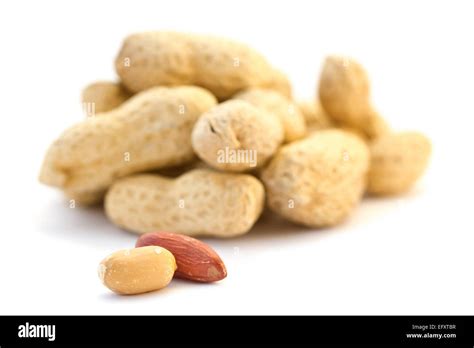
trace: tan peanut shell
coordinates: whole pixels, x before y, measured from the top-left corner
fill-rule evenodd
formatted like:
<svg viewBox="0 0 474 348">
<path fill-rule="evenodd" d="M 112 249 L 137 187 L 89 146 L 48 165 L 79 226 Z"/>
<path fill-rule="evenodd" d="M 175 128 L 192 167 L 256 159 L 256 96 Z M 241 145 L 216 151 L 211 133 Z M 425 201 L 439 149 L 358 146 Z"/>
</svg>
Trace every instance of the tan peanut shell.
<svg viewBox="0 0 474 348">
<path fill-rule="evenodd" d="M 264 204 L 264 189 L 262 184 L 253 176 L 242 174 L 221 173 L 210 170 L 198 169 L 189 172 L 175 179 L 171 179 L 156 175 L 145 174 L 128 177 L 117 181 L 109 190 L 105 199 L 105 211 L 110 220 L 117 225 L 138 234 L 157 231 L 171 231 L 191 236 L 202 235 L 221 237 L 232 237 L 248 232 L 260 215 Z"/>
<path fill-rule="evenodd" d="M 272 67 L 263 56 L 251 48 L 241 43 L 218 37 L 175 32 L 145 32 L 135 34 L 126 38 L 115 62 L 116 70 L 123 84 L 132 92 L 138 92 L 159 85 L 172 86 L 188 84 L 201 86 L 211 91 L 220 100 L 228 99 L 238 91 L 251 87 L 262 87 L 282 89 L 287 89 L 289 85 L 284 75 Z"/>
<path fill-rule="evenodd" d="M 172 253 L 165 249 L 159 246 L 148 246 L 139 248 L 120 250 L 110 255 L 100 263 L 98 271 L 99 277 L 105 286 L 114 292 L 123 295 L 130 295 L 144 293 L 161 289 L 167 286 L 171 280 L 177 267 L 175 259 Z"/>
<path fill-rule="evenodd" d="M 368 118 L 364 127 L 356 129 L 363 132 L 368 140 L 371 141 L 380 137 L 390 134 L 392 131 L 389 125 L 385 119 L 377 112 L 373 110 L 373 112 Z"/>
<path fill-rule="evenodd" d="M 271 80 L 260 87 L 263 89 L 268 89 L 277 92 L 287 98 L 292 99 L 292 87 L 290 82 L 286 74 L 279 70 L 274 69 Z"/>
<path fill-rule="evenodd" d="M 329 117 L 319 101 L 318 97 L 316 101 L 302 100 L 297 102 L 298 107 L 305 120 L 306 125 L 308 133 L 312 133 L 319 130 L 331 128 L 335 127 L 335 124 L 330 117 Z"/>
<path fill-rule="evenodd" d="M 92 116 L 97 113 L 107 112 L 116 108 L 122 104 L 132 96 L 132 94 L 124 88 L 122 84 L 115 82 L 100 81 L 102 82 L 96 82 L 89 85 L 82 91 L 82 102 L 88 104 L 92 105 Z"/>
<path fill-rule="evenodd" d="M 278 92 L 266 89 L 256 88 L 252 88 L 239 93 L 232 98 L 234 99 L 243 100 L 248 102 L 258 108 L 261 108 L 269 113 L 274 115 L 279 118 L 283 126 L 285 139 L 283 140 L 286 142 L 290 142 L 302 138 L 306 135 L 306 126 L 304 117 L 297 106 L 289 99 Z"/>
<path fill-rule="evenodd" d="M 370 145 L 371 155 L 371 162 L 368 180 L 368 192 L 375 195 L 387 195 L 403 193 L 411 188 L 417 180 L 424 172 L 428 164 L 431 151 L 431 145 L 429 139 L 420 133 L 414 132 L 402 132 L 404 133 L 392 134 L 378 138 Z"/>
<path fill-rule="evenodd" d="M 65 131 L 50 147 L 44 160 L 40 175 L 40 182 L 63 189 L 71 198 L 84 203 L 95 203 L 101 199 L 105 191 L 115 179 L 138 172 L 187 163 L 195 158 L 190 139 L 192 129 L 199 116 L 205 111 L 216 104 L 216 99 L 210 92 L 198 87 L 185 86 L 172 88 L 164 87 L 157 87 L 136 95 L 117 109 L 91 117 Z"/>
<path fill-rule="evenodd" d="M 385 121 L 373 108 L 370 101 L 370 84 L 368 76 L 362 65 L 350 58 L 338 56 L 328 56 L 324 62 L 320 78 L 319 87 L 319 98 L 324 109 L 340 126 L 351 128 L 361 131 L 367 138 L 372 139 L 383 135 L 389 133 L 389 126 Z"/>
<path fill-rule="evenodd" d="M 274 211 L 291 221 L 312 227 L 330 226 L 339 223 L 353 211 L 364 192 L 366 185 L 366 179 L 369 163 L 369 150 L 364 141 L 349 132 L 333 129 L 317 131 L 307 138 L 286 145 L 281 148 L 262 173 L 262 179 L 266 188 L 268 206 Z"/>
<path fill-rule="evenodd" d="M 237 172 L 242 171 L 248 171 L 260 167 L 265 164 L 276 151 L 283 140 L 284 132 L 280 119 L 260 108 L 256 108 L 246 101 L 238 100 L 229 100 L 214 107 L 202 115 L 195 125 L 192 134 L 192 141 L 193 149 L 200 158 L 211 166 L 218 169 Z"/>
</svg>

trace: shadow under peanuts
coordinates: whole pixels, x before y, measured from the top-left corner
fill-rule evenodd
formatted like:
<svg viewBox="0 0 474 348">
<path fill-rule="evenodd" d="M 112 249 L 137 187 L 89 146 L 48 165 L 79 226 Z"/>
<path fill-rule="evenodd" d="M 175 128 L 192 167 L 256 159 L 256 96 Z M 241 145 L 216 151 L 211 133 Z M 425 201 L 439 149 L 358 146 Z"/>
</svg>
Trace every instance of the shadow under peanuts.
<svg viewBox="0 0 474 348">
<path fill-rule="evenodd" d="M 86 245 L 90 245 L 109 248 L 116 246 L 120 249 L 127 245 L 133 246 L 138 236 L 134 234 L 121 229 L 112 224 L 107 218 L 104 211 L 103 204 L 99 204 L 94 206 L 82 206 L 78 205 L 71 207 L 70 202 L 61 195 L 58 195 L 56 199 L 49 201 L 42 205 L 39 214 L 38 223 L 41 227 L 41 232 L 55 237 L 55 238 L 67 240 L 73 243 L 80 243 Z"/>
<path fill-rule="evenodd" d="M 365 195 L 359 207 L 342 223 L 332 227 L 316 228 L 307 227 L 293 223 L 266 209 L 249 232 L 240 236 L 227 239 L 212 237 L 196 237 L 213 245 L 230 246 L 242 243 L 264 243 L 270 241 L 297 241 L 302 238 L 322 238 L 339 230 L 344 230 L 349 225 L 360 225 L 369 223 L 379 217 L 388 215 L 390 211 L 401 209 L 409 209 L 409 204 L 425 192 L 422 188 L 416 187 L 410 191 L 396 196 L 375 196 Z M 139 235 L 116 226 L 108 220 L 104 211 L 103 204 L 88 207 L 77 205 L 72 209 L 67 199 L 58 194 L 55 198 L 46 202 L 37 213 L 38 223 L 41 227 L 41 232 L 76 243 L 110 248 L 116 246 L 120 249 L 128 245 L 133 247 Z"/>
<path fill-rule="evenodd" d="M 381 221 L 380 216 L 388 216 L 391 211 L 399 209 L 409 209 L 408 205 L 413 203 L 417 197 L 422 196 L 424 191 L 417 186 L 411 190 L 400 195 L 380 196 L 365 195 L 352 212 L 341 222 L 333 226 L 317 228 L 300 225 L 289 221 L 266 208 L 261 216 L 249 232 L 240 236 L 227 239 L 208 237 L 199 238 L 211 244 L 226 248 L 231 246 L 250 245 L 264 245 L 269 242 L 284 242 L 287 244 L 298 244 L 303 240 L 305 240 L 313 242 L 337 233 L 357 233 L 358 229 L 364 228 L 368 224 L 376 224 Z"/>
<path fill-rule="evenodd" d="M 264 243 L 270 241 L 285 241 L 297 240 L 301 238 L 306 238 L 310 235 L 317 235 L 322 236 L 334 229 L 332 228 L 321 228 L 319 229 L 307 227 L 293 223 L 283 218 L 267 209 L 266 208 L 258 220 L 248 233 L 236 237 L 228 238 L 204 237 L 200 239 L 211 244 L 218 244 L 222 246 L 236 245 L 242 243 Z"/>
<path fill-rule="evenodd" d="M 379 217 L 388 215 L 391 211 L 403 209 L 406 209 L 418 199 L 423 197 L 426 192 L 422 187 L 416 186 L 411 189 L 411 190 L 397 194 L 391 195 L 374 195 L 366 193 L 359 204 L 360 206 L 356 209 L 361 211 L 367 221 L 369 222 Z"/>
</svg>

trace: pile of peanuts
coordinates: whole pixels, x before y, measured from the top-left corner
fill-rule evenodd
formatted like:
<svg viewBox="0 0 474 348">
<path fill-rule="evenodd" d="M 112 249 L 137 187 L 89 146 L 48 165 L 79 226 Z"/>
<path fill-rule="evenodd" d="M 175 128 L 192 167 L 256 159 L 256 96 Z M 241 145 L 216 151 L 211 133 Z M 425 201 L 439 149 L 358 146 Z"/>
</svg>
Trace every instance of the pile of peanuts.
<svg viewBox="0 0 474 348">
<path fill-rule="evenodd" d="M 211 248 L 190 236 L 235 237 L 249 232 L 265 207 L 292 222 L 313 228 L 332 226 L 343 222 L 355 209 L 364 195 L 397 195 L 408 191 L 426 169 L 431 151 L 430 141 L 419 132 L 395 132 L 371 104 L 369 78 L 364 68 L 352 58 L 331 55 L 324 60 L 315 99 L 305 101 L 293 101 L 289 79 L 253 49 L 241 43 L 218 37 L 172 32 L 145 32 L 126 37 L 115 62 L 119 82 L 97 82 L 84 89 L 82 97 L 90 116 L 63 132 L 47 151 L 40 173 L 40 182 L 62 189 L 69 199 L 81 205 L 104 204 L 106 215 L 117 226 L 143 235 L 137 244 L 138 248 L 113 253 L 100 264 L 99 273 L 106 286 L 120 294 L 140 293 L 163 288 L 176 275 L 196 281 L 216 281 L 224 278 L 227 273 L 224 264 Z M 212 266 L 201 270 L 204 259 Z M 170 231 L 174 233 L 161 235 L 155 231 Z"/>
</svg>

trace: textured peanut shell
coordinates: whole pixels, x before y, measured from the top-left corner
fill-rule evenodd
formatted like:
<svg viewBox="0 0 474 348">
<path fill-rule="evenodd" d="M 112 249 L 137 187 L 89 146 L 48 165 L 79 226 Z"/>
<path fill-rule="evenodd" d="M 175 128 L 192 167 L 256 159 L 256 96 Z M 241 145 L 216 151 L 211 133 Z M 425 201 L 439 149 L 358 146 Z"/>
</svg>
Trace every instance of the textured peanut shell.
<svg viewBox="0 0 474 348">
<path fill-rule="evenodd" d="M 306 125 L 308 133 L 312 133 L 319 130 L 331 128 L 335 127 L 335 124 L 330 117 L 329 117 L 319 101 L 318 97 L 316 101 L 302 100 L 297 102 L 298 107 L 305 120 Z"/>
<path fill-rule="evenodd" d="M 402 132 L 404 133 L 393 134 L 378 138 L 370 145 L 371 155 L 371 162 L 368 180 L 368 192 L 374 195 L 389 195 L 402 193 L 408 191 L 423 174 L 426 170 L 431 152 L 431 145 L 429 139 L 420 133 L 414 132 Z"/>
<path fill-rule="evenodd" d="M 367 138 L 372 139 L 383 135 L 389 133 L 389 127 L 385 120 L 373 109 L 370 100 L 370 84 L 368 76 L 364 68 L 357 62 L 346 57 L 334 56 L 329 56 L 324 62 L 320 78 L 319 87 L 319 98 L 324 109 L 339 125 L 350 128 L 354 128 L 364 133 Z"/>
<path fill-rule="evenodd" d="M 275 91 L 279 93 L 287 98 L 292 99 L 292 87 L 290 82 L 287 76 L 281 71 L 274 69 L 271 80 L 260 87 L 264 89 L 267 89 Z"/>
<path fill-rule="evenodd" d="M 173 254 L 164 248 L 157 246 L 148 246 L 139 248 L 121 250 L 114 253 L 107 257 L 100 263 L 98 271 L 99 277 L 105 286 L 117 294 L 126 295 L 130 295 L 144 293 L 161 289 L 167 286 L 171 280 L 177 267 Z"/>
<path fill-rule="evenodd" d="M 133 92 L 138 92 L 159 85 L 173 86 L 187 84 L 198 85 L 210 90 L 221 101 L 229 98 L 238 91 L 255 86 L 282 89 L 286 89 L 290 86 L 284 75 L 272 67 L 262 55 L 244 44 L 223 38 L 174 32 L 145 32 L 132 35 L 126 38 L 115 62 L 116 70 L 124 85 Z"/>
<path fill-rule="evenodd" d="M 173 88 L 161 87 L 154 88 L 136 95 L 117 109 L 89 118 L 65 131 L 50 147 L 44 160 L 40 175 L 40 182 L 63 189 L 69 197 L 81 203 L 91 204 L 100 201 L 105 191 L 115 179 L 138 172 L 183 164 L 195 159 L 190 140 L 191 132 L 195 122 L 202 113 L 217 103 L 214 96 L 202 88 L 186 86 Z"/>
<path fill-rule="evenodd" d="M 230 171 L 248 171 L 263 166 L 276 151 L 283 140 L 284 134 L 280 119 L 274 116 L 263 109 L 254 107 L 250 103 L 240 100 L 229 100 L 214 107 L 207 112 L 196 122 L 192 134 L 192 144 L 195 152 L 201 159 L 214 168 Z M 237 162 L 223 161 L 219 155 L 226 151 L 245 151 L 249 153 L 256 151 L 256 164 L 243 160 Z"/>
<path fill-rule="evenodd" d="M 344 220 L 354 209 L 361 198 L 366 186 L 366 179 L 369 163 L 369 151 L 367 145 L 359 137 L 342 130 L 330 129 L 317 132 L 307 138 L 282 147 L 261 174 L 266 188 L 268 206 L 274 211 L 291 221 L 311 227 L 319 227 L 335 225 Z"/>
<path fill-rule="evenodd" d="M 166 230 L 191 236 L 202 235 L 221 237 L 234 237 L 248 232 L 260 215 L 264 204 L 264 189 L 262 184 L 253 176 L 242 174 L 220 173 L 210 170 L 198 169 L 189 172 L 176 179 L 171 179 L 156 175 L 144 174 L 124 178 L 116 182 L 107 193 L 105 201 L 105 211 L 110 220 L 115 224 L 128 230 L 138 233 L 143 233 Z"/>
<path fill-rule="evenodd" d="M 132 94 L 124 88 L 122 84 L 115 82 L 100 81 L 102 82 L 96 82 L 89 85 L 82 91 L 82 103 L 92 104 L 94 107 L 94 114 L 97 113 L 107 112 L 116 108 L 122 104 L 132 96 Z"/>
<path fill-rule="evenodd" d="M 233 97 L 234 99 L 243 100 L 248 102 L 258 108 L 261 108 L 279 119 L 283 125 L 285 141 L 286 143 L 302 138 L 306 135 L 306 126 L 304 117 L 297 106 L 289 99 L 278 92 L 266 89 L 253 88 L 239 93 Z"/>
</svg>

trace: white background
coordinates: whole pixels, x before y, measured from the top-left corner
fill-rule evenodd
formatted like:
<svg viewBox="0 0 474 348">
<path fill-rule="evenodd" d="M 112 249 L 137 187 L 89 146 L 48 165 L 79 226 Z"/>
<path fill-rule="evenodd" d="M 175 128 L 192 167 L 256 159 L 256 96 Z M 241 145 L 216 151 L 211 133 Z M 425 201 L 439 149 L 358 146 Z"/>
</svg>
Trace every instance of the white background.
<svg viewBox="0 0 474 348">
<path fill-rule="evenodd" d="M 474 63 L 472 9 L 468 2 L 386 1 L 215 1 L 61 1 L 1 1 L 0 6 L 0 104 L 1 140 L 0 314 L 470 314 L 474 314 L 473 241 L 473 121 Z M 367 199 L 345 224 L 329 230 L 312 231 L 265 217 L 248 235 L 232 240 L 206 239 L 222 256 L 228 267 L 229 277 L 218 284 L 205 285 L 176 281 L 162 291 L 134 297 L 120 297 L 109 292 L 99 281 L 95 270 L 101 259 L 117 249 L 132 247 L 137 236 L 119 229 L 108 222 L 100 209 L 70 209 L 62 193 L 38 183 L 37 176 L 45 149 L 65 128 L 83 119 L 79 98 L 81 88 L 96 79 L 114 79 L 113 60 L 124 36 L 137 31 L 163 29 L 202 32 L 232 37 L 256 47 L 292 78 L 296 97 L 313 98 L 321 61 L 327 53 L 342 53 L 355 57 L 364 63 L 372 78 L 374 104 L 397 129 L 420 129 L 431 137 L 435 149 L 428 173 L 410 194 L 392 199 Z"/>
</svg>

